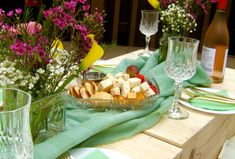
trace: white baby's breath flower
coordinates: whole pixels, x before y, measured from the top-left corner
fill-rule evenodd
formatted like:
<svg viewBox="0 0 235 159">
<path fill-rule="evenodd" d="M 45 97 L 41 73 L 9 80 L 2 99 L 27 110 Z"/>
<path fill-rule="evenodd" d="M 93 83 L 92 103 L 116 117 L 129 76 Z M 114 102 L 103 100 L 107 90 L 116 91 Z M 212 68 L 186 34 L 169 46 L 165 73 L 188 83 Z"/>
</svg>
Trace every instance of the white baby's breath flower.
<svg viewBox="0 0 235 159">
<path fill-rule="evenodd" d="M 46 71 L 41 68 L 39 68 L 36 72 L 40 74 L 46 73 L 44 72 Z"/>
<path fill-rule="evenodd" d="M 20 86 L 26 86 L 27 82 L 26 80 L 22 80 L 20 83 Z"/>
<path fill-rule="evenodd" d="M 29 87 L 27 87 L 31 90 L 34 86 L 34 84 L 33 83 L 29 83 Z"/>
</svg>

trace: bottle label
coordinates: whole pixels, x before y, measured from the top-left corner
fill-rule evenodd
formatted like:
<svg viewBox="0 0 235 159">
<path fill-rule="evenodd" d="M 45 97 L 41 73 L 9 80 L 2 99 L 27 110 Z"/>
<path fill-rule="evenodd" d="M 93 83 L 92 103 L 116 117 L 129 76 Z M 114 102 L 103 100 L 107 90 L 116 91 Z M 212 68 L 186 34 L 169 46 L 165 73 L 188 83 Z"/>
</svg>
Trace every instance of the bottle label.
<svg viewBox="0 0 235 159">
<path fill-rule="evenodd" d="M 216 49 L 212 48 L 210 48 L 203 46 L 202 51 L 201 63 L 203 67 L 209 76 L 212 76 L 213 72 L 214 64 Z"/>
</svg>

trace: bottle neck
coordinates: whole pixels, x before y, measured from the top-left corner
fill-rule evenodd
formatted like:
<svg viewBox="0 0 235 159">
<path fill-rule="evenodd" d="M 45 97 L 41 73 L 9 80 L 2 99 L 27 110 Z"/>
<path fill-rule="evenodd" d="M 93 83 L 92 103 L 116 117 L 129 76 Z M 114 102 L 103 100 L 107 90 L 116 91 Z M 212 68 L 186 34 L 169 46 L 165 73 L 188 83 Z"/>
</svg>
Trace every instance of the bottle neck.
<svg viewBox="0 0 235 159">
<path fill-rule="evenodd" d="M 222 9 L 217 9 L 215 13 L 213 21 L 218 21 L 216 20 L 225 21 L 227 23 L 226 19 L 227 19 L 226 15 L 226 11 Z"/>
</svg>

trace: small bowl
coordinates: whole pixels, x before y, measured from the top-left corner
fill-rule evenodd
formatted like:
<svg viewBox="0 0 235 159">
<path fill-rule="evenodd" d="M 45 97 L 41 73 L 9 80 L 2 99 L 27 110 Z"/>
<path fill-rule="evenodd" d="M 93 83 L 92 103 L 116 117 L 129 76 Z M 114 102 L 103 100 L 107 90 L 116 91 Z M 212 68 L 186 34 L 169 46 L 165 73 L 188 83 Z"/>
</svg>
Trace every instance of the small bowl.
<svg viewBox="0 0 235 159">
<path fill-rule="evenodd" d="M 85 109 L 89 109 L 97 111 L 117 110 L 121 111 L 136 110 L 141 110 L 150 108 L 159 97 L 159 95 L 153 95 L 144 99 L 140 100 L 132 99 L 125 99 L 121 100 L 113 99 L 112 100 L 106 99 L 93 99 L 87 98 L 89 99 L 76 98 L 69 95 L 67 95 L 68 100 L 67 100 L 70 104 L 71 105 L 75 106 L 78 108 Z"/>
<path fill-rule="evenodd" d="M 83 79 L 91 81 L 99 81 L 103 80 L 106 75 L 105 73 L 99 72 L 87 72 L 83 74 Z"/>
</svg>

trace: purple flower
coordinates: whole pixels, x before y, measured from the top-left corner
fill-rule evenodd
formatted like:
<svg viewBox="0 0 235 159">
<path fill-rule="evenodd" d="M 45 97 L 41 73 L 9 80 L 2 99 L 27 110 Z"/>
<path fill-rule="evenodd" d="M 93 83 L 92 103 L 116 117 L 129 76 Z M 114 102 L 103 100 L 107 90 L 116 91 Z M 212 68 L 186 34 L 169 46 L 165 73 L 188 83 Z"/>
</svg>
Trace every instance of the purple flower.
<svg viewBox="0 0 235 159">
<path fill-rule="evenodd" d="M 86 0 L 79 0 L 80 3 L 85 4 Z"/>
<path fill-rule="evenodd" d="M 95 14 L 98 19 L 98 20 L 101 25 L 104 21 L 103 16 L 99 13 L 97 7 L 95 10 Z"/>
<path fill-rule="evenodd" d="M 76 2 L 71 1 L 69 2 L 64 2 L 65 8 L 70 10 L 74 13 L 76 9 L 76 4 L 77 6 Z"/>
<path fill-rule="evenodd" d="M 219 0 L 211 0 L 211 3 L 215 3 Z"/>
<path fill-rule="evenodd" d="M 9 11 L 7 14 L 8 17 L 12 17 L 14 12 L 13 11 Z"/>
<path fill-rule="evenodd" d="M 4 24 L 2 27 L 2 29 L 6 30 L 10 30 L 11 28 L 8 24 Z"/>
<path fill-rule="evenodd" d="M 0 21 L 4 18 L 5 14 L 4 9 L 3 11 L 0 7 Z"/>
<path fill-rule="evenodd" d="M 33 47 L 30 45 L 28 45 L 26 49 L 28 54 L 28 55 L 32 56 L 33 54 Z"/>
<path fill-rule="evenodd" d="M 20 8 L 16 9 L 15 8 L 15 12 L 19 15 L 22 13 L 22 9 Z"/>
<path fill-rule="evenodd" d="M 45 59 L 46 53 L 41 47 L 41 50 L 40 48 L 38 52 L 39 56 L 43 59 L 44 57 Z"/>
<path fill-rule="evenodd" d="M 17 54 L 17 55 L 22 56 L 26 53 L 26 45 L 27 47 L 26 43 L 22 42 L 21 41 L 17 39 L 11 46 L 10 44 L 10 49 Z"/>
<path fill-rule="evenodd" d="M 54 18 L 56 19 L 53 19 L 54 24 L 58 26 L 60 30 L 63 30 L 66 26 L 66 22 L 62 20 L 64 19 L 60 18 L 62 19 L 58 18 Z"/>
<path fill-rule="evenodd" d="M 37 46 L 33 48 L 33 52 L 38 54 L 40 57 L 42 59 L 46 57 L 46 52 L 39 43 Z"/>
<path fill-rule="evenodd" d="M 76 23 L 75 28 L 81 32 L 82 33 L 86 33 L 87 35 L 88 29 L 87 30 L 86 26 L 78 24 L 77 25 Z"/>
<path fill-rule="evenodd" d="M 89 10 L 90 6 L 88 3 L 87 5 L 83 5 L 82 7 L 83 11 Z"/>
<path fill-rule="evenodd" d="M 77 4 L 79 0 L 71 0 L 71 2 L 73 2 Z M 84 1 L 84 3 L 85 3 L 85 2 Z"/>
<path fill-rule="evenodd" d="M 43 11 L 43 14 L 45 17 L 46 18 L 50 17 L 52 14 L 52 10 L 51 9 Z"/>
</svg>

